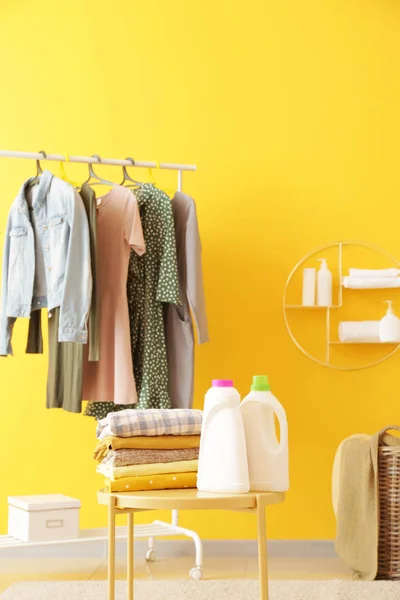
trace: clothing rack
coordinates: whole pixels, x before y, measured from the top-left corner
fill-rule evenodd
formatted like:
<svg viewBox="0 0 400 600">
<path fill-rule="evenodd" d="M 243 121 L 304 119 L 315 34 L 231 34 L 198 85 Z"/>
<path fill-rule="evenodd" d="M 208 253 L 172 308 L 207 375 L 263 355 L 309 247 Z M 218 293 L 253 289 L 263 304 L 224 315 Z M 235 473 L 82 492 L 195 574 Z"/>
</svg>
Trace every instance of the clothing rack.
<svg viewBox="0 0 400 600">
<path fill-rule="evenodd" d="M 45 160 L 60 162 L 117 166 L 156 169 L 177 171 L 178 177 L 177 190 L 182 192 L 182 172 L 187 171 L 196 172 L 196 165 L 150 161 L 137 161 L 131 158 L 124 159 L 108 158 L 101 158 L 98 154 L 88 157 L 75 155 L 57 154 L 48 154 L 44 151 L 32 152 L 0 150 L 0 157 L 34 160 L 38 161 Z M 179 510 L 172 510 L 172 516 L 171 523 L 156 521 L 147 525 L 135 525 L 134 538 L 148 538 L 148 549 L 145 556 L 147 561 L 151 562 L 155 560 L 155 537 L 161 537 L 182 536 L 191 538 L 195 544 L 196 554 L 196 564 L 190 571 L 190 577 L 197 580 L 202 578 L 203 548 L 199 535 L 195 532 L 179 526 Z M 0 536 L 0 547 L 6 547 L 15 546 L 19 541 L 5 536 Z M 71 540 L 64 543 L 73 542 L 76 540 Z"/>
<path fill-rule="evenodd" d="M 0 150 L 0 157 L 14 158 L 36 160 L 45 160 L 61 162 L 69 162 L 91 164 L 101 164 L 115 166 L 132 166 L 142 168 L 157 168 L 165 170 L 182 171 L 196 171 L 196 165 L 172 163 L 163 162 L 159 163 L 155 161 L 137 161 L 133 159 L 100 158 L 97 154 L 90 157 L 72 155 L 52 154 L 48 154 L 43 151 L 35 152 L 12 151 L 6 150 Z"/>
<path fill-rule="evenodd" d="M 178 184 L 177 188 L 180 192 L 182 188 L 182 172 L 187 171 L 196 172 L 196 165 L 150 161 L 140 161 L 130 158 L 125 159 L 107 158 L 102 158 L 98 155 L 94 155 L 90 157 L 85 156 L 56 154 L 48 154 L 44 151 L 34 152 L 15 151 L 5 150 L 0 150 L 0 157 L 36 160 L 46 160 L 60 162 L 65 162 L 89 164 L 93 164 L 131 167 L 167 170 L 178 171 Z"/>
</svg>

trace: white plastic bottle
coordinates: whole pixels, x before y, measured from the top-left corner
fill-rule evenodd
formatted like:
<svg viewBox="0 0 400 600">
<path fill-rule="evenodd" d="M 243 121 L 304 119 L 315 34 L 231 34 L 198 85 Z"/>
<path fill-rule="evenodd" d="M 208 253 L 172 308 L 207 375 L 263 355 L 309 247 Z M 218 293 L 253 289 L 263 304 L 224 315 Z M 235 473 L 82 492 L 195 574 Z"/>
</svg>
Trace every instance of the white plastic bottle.
<svg viewBox="0 0 400 600">
<path fill-rule="evenodd" d="M 319 270 L 318 269 L 317 282 L 317 306 L 332 306 L 332 274 L 328 268 L 326 259 L 317 259 L 322 262 Z"/>
<path fill-rule="evenodd" d="M 316 268 L 304 268 L 303 273 L 302 301 L 302 306 L 315 306 L 316 275 Z"/>
<path fill-rule="evenodd" d="M 211 389 L 206 393 L 204 408 L 199 457 L 197 486 L 200 491 L 209 492 L 232 493 L 247 493 L 249 489 L 249 475 L 247 459 L 246 442 L 242 417 L 240 409 L 240 394 L 233 386 L 233 380 L 213 380 Z"/>
<path fill-rule="evenodd" d="M 381 342 L 392 343 L 396 343 L 400 342 L 400 320 L 394 313 L 392 307 L 392 301 L 388 300 L 385 301 L 388 305 L 386 316 L 384 316 L 380 322 L 379 329 L 379 336 Z"/>
<path fill-rule="evenodd" d="M 254 376 L 251 391 L 242 402 L 240 406 L 244 424 L 245 430 L 251 491 L 266 491 L 283 492 L 289 489 L 288 442 L 288 428 L 286 414 L 281 404 L 271 392 L 267 376 Z M 278 441 L 276 431 L 275 414 L 279 422 L 280 432 L 280 440 Z"/>
</svg>

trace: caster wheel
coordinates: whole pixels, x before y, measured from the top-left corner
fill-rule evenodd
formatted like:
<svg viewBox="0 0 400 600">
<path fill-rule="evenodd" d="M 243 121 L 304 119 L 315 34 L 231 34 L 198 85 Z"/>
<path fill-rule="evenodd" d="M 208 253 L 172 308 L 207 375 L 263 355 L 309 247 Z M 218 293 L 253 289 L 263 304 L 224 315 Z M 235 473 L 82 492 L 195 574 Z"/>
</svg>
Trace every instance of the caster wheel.
<svg viewBox="0 0 400 600">
<path fill-rule="evenodd" d="M 146 561 L 149 562 L 154 562 L 156 558 L 155 551 L 153 550 L 147 550 L 145 556 Z"/>
<path fill-rule="evenodd" d="M 195 567 L 190 570 L 190 578 L 194 580 L 201 580 L 203 575 L 202 570 L 200 567 Z"/>
</svg>

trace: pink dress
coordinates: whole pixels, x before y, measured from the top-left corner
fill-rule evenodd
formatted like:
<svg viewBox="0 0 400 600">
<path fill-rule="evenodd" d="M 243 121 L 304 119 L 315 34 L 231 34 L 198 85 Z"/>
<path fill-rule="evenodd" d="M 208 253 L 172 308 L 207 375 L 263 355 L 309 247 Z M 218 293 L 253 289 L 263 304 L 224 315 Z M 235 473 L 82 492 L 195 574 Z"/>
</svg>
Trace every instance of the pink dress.
<svg viewBox="0 0 400 600">
<path fill-rule="evenodd" d="M 83 399 L 95 402 L 113 402 L 120 405 L 137 403 L 137 396 L 132 361 L 127 293 L 126 288 L 130 250 L 131 246 L 139 256 L 145 252 L 145 245 L 137 200 L 131 190 L 120 186 L 116 186 L 98 201 L 97 226 L 97 292 L 99 296 L 100 360 L 96 362 L 88 362 L 88 348 L 86 344 L 83 368 Z"/>
</svg>

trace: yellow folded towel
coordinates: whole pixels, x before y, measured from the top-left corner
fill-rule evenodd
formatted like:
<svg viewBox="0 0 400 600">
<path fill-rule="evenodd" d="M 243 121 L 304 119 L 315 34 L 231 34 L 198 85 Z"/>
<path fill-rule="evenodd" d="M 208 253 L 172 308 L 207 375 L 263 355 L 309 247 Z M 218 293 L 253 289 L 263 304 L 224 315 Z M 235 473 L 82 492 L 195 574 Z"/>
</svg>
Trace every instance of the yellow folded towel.
<svg viewBox="0 0 400 600">
<path fill-rule="evenodd" d="M 196 488 L 197 484 L 197 472 L 185 473 L 167 474 L 148 476 L 128 477 L 112 481 L 106 478 L 105 485 L 106 490 L 110 492 L 128 492 L 173 489 Z"/>
<path fill-rule="evenodd" d="M 198 448 L 200 445 L 200 435 L 163 435 L 165 436 L 143 437 L 137 437 L 123 438 L 110 436 L 99 442 L 94 451 L 94 459 L 100 462 L 111 450 L 131 448 L 150 449 L 169 449 Z"/>
<path fill-rule="evenodd" d="M 380 433 L 371 436 L 362 434 L 355 435 L 345 439 L 340 445 L 336 454 L 333 472 L 332 487 L 332 498 L 337 521 L 336 542 L 335 547 L 338 554 L 353 570 L 355 579 L 366 580 L 373 580 L 377 575 L 379 523 L 378 472 L 378 450 Z M 400 439 L 385 433 L 380 442 L 389 445 L 400 445 Z"/>
<path fill-rule="evenodd" d="M 138 465 L 134 465 L 118 467 L 111 467 L 103 464 L 97 465 L 97 472 L 103 475 L 112 481 L 128 477 L 134 477 L 150 475 L 156 475 L 178 473 L 197 472 L 198 468 L 198 460 L 190 460 L 188 461 L 179 461 L 167 463 L 159 463 Z"/>
</svg>

